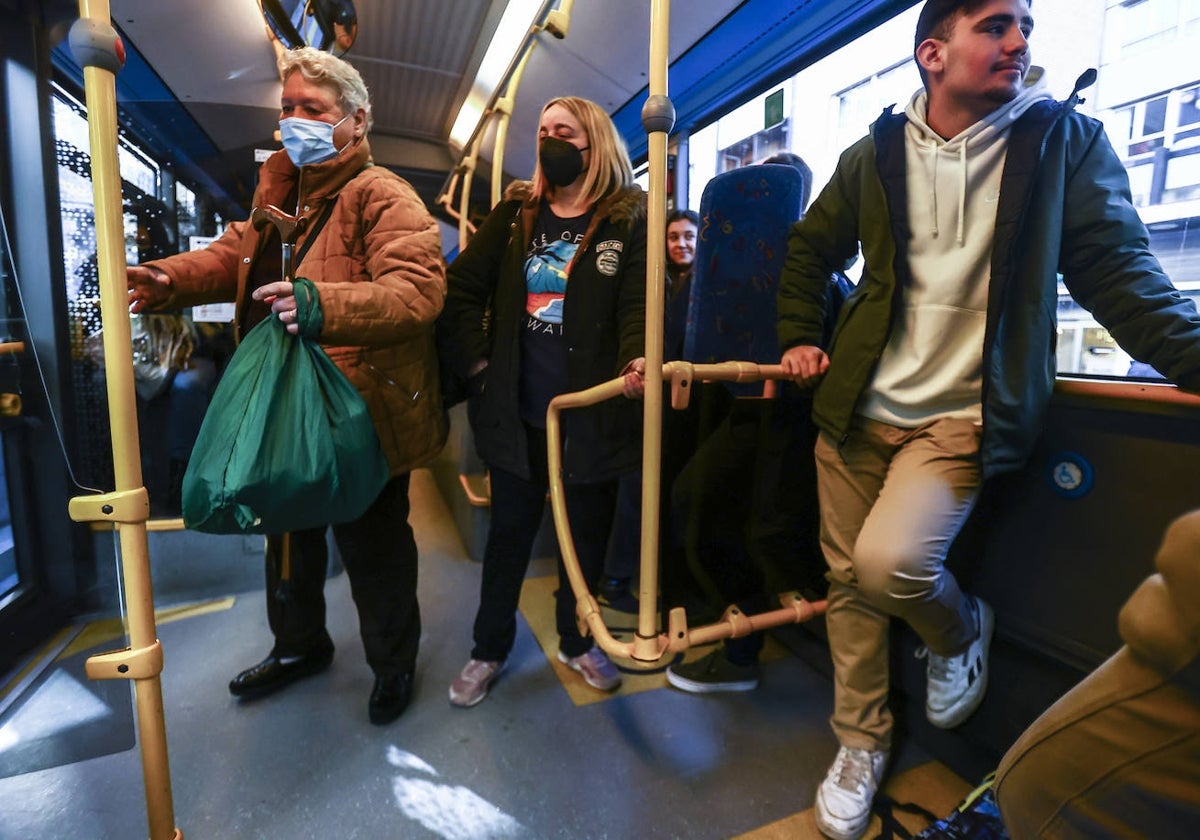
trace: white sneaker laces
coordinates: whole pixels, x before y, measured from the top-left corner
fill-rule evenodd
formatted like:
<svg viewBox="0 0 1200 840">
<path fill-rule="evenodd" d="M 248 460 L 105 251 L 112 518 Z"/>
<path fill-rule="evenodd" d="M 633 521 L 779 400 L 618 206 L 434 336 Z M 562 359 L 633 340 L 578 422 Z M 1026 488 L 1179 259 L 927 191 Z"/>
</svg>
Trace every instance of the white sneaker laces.
<svg viewBox="0 0 1200 840">
<path fill-rule="evenodd" d="M 915 659 L 928 659 L 928 676 L 935 681 L 946 683 L 956 679 L 956 671 L 962 657 L 958 656 L 944 657 L 936 654 L 929 650 L 927 646 L 922 646 L 915 652 Z"/>
<path fill-rule="evenodd" d="M 856 792 L 863 790 L 873 778 L 873 771 L 870 753 L 866 750 L 850 748 L 839 751 L 833 771 L 836 776 L 836 782 L 837 786 L 847 791 Z"/>
</svg>

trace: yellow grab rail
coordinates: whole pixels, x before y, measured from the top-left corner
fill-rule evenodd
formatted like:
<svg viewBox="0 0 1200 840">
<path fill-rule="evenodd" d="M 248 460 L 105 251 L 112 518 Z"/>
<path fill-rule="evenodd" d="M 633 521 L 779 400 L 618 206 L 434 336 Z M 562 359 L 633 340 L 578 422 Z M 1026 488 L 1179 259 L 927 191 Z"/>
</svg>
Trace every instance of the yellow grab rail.
<svg viewBox="0 0 1200 840">
<path fill-rule="evenodd" d="M 716 623 L 689 629 L 684 607 L 670 610 L 666 632 L 657 632 L 657 563 L 649 565 L 655 574 L 647 573 L 647 547 L 643 527 L 642 566 L 638 630 L 632 642 L 619 642 L 607 629 L 598 602 L 583 577 L 568 521 L 562 472 L 560 411 L 588 406 L 623 395 L 624 378 L 617 378 L 582 391 L 559 395 L 550 401 L 547 414 L 547 450 L 551 506 L 562 558 L 577 603 L 576 612 L 581 626 L 607 654 L 646 663 L 657 662 L 664 654 L 681 652 L 695 645 L 739 636 L 781 625 L 802 622 L 825 612 L 826 601 L 809 602 L 796 593 L 780 594 L 781 609 L 746 616 L 735 606 L 730 606 Z M 661 366 L 662 380 L 671 382 L 673 408 L 686 408 L 693 381 L 749 382 L 789 378 L 779 365 L 760 365 L 751 362 L 733 361 L 713 364 L 667 363 Z M 658 473 L 644 475 L 645 484 L 658 481 Z M 656 437 L 652 445 L 661 447 L 661 439 Z M 645 627 L 648 612 L 650 631 Z"/>
</svg>

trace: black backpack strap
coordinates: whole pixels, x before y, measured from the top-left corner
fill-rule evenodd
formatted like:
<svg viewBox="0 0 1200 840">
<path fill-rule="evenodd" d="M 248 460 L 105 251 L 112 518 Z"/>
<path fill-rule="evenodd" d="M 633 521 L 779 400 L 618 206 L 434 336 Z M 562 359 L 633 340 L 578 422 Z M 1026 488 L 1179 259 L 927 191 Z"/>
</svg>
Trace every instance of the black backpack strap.
<svg viewBox="0 0 1200 840">
<path fill-rule="evenodd" d="M 877 793 L 872 804 L 872 812 L 881 819 L 881 832 L 874 840 L 913 840 L 914 834 L 898 820 L 894 812 L 898 810 L 920 816 L 930 824 L 937 820 L 936 816 L 924 808 L 914 803 L 904 803 L 894 800 L 882 793 Z"/>
<path fill-rule="evenodd" d="M 330 217 L 337 200 L 336 196 L 333 201 L 327 202 L 319 213 L 303 242 L 293 258 L 293 274 L 299 268 L 305 255 L 311 246 L 316 240 L 320 232 Z"/>
<path fill-rule="evenodd" d="M 320 232 L 331 216 L 340 194 L 341 189 L 333 200 L 326 203 L 319 213 L 298 251 L 294 255 L 292 263 L 294 270 L 299 268 L 306 253 L 318 236 Z M 368 161 L 347 184 L 367 169 L 373 166 L 373 162 Z"/>
</svg>

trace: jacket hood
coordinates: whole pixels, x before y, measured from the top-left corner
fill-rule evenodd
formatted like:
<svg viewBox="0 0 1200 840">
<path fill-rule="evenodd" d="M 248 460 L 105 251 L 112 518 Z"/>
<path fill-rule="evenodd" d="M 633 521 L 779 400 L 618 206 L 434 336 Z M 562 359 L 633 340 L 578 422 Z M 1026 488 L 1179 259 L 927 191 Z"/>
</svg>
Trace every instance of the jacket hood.
<svg viewBox="0 0 1200 840">
<path fill-rule="evenodd" d="M 913 95 L 904 111 L 907 119 L 906 136 L 920 155 L 927 159 L 929 200 L 933 236 L 938 236 L 937 210 L 939 161 L 946 154 L 957 159 L 958 205 L 956 243 L 961 247 L 964 243 L 964 230 L 972 162 L 984 162 L 985 167 L 1002 160 L 1002 147 L 998 145 L 1005 142 L 1007 129 L 1037 102 L 1053 98 L 1046 86 L 1043 68 L 1031 67 L 1026 76 L 1024 87 L 1013 100 L 1002 105 L 954 137 L 944 140 L 927 124 L 928 93 L 923 88 Z"/>
<path fill-rule="evenodd" d="M 914 126 L 921 140 L 931 146 L 943 146 L 949 149 L 955 149 L 983 144 L 1017 120 L 1036 102 L 1054 98 L 1047 88 L 1044 69 L 1038 66 L 1031 66 L 1026 75 L 1022 89 L 1014 99 L 1002 105 L 951 139 L 943 139 L 926 124 L 928 93 L 923 88 L 914 93 L 905 110 L 905 115 Z"/>
<path fill-rule="evenodd" d="M 612 221 L 619 224 L 628 223 L 645 218 L 646 193 L 638 186 L 634 186 L 620 189 L 603 199 L 598 209 Z M 533 181 L 519 180 L 509 184 L 504 193 L 504 201 L 519 201 L 523 205 L 529 205 L 533 199 Z"/>
</svg>

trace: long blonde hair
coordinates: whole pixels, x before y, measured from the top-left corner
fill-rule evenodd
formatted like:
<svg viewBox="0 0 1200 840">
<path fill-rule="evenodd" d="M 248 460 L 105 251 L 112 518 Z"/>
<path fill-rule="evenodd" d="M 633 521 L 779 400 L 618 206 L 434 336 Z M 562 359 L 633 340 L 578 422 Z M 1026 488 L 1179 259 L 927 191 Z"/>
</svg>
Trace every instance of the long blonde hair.
<svg viewBox="0 0 1200 840">
<path fill-rule="evenodd" d="M 631 187 L 634 182 L 632 168 L 625 144 L 608 114 L 597 103 L 579 97 L 567 96 L 553 99 L 546 103 L 541 113 L 556 105 L 563 107 L 577 120 L 588 136 L 591 158 L 582 186 L 582 193 L 590 207 L 619 189 Z M 533 199 L 540 199 L 553 192 L 554 188 L 545 178 L 539 161 L 533 174 Z"/>
</svg>

